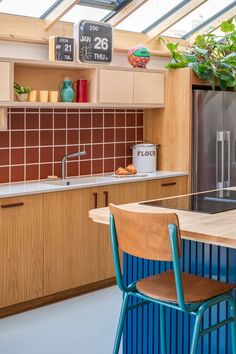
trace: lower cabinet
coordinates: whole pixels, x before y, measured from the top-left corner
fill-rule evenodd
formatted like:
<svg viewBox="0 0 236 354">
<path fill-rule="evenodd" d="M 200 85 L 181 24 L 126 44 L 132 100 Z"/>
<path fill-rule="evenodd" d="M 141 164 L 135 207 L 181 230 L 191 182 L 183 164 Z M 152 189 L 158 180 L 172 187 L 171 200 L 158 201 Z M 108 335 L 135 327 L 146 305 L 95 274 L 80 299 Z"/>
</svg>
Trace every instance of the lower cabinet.
<svg viewBox="0 0 236 354">
<path fill-rule="evenodd" d="M 38 298 L 44 295 L 43 288 L 43 250 L 44 246 L 43 233 L 43 195 L 34 196 L 0 199 L 0 256 L 0 270 L 1 274 L 0 279 L 0 307 L 4 307 L 18 303 L 24 302 L 33 299 Z"/>
<path fill-rule="evenodd" d="M 112 256 L 109 231 L 107 225 L 96 224 L 87 216 L 90 209 L 105 207 L 110 203 L 121 204 L 165 197 L 172 195 L 184 194 L 188 191 L 187 177 L 180 177 L 157 180 L 128 183 L 99 187 L 80 189 L 29 196 L 13 198 L 0 199 L 0 228 L 1 232 L 0 243 L 0 267 L 1 271 L 0 278 L 0 308 L 64 291 L 110 278 L 114 276 L 113 260 Z"/>
<path fill-rule="evenodd" d="M 143 182 L 128 183 L 110 186 L 109 186 L 102 192 L 106 197 L 106 202 L 103 200 L 99 206 L 100 207 L 108 206 L 108 203 L 121 204 L 168 197 L 176 195 L 179 195 L 188 193 L 188 179 L 187 175 L 182 177 L 168 178 L 156 180 L 151 180 Z M 107 225 L 98 224 L 98 245 L 99 243 L 98 251 L 99 265 L 98 272 L 99 280 L 106 279 L 115 276 L 113 263 L 113 259 L 111 247 L 109 229 Z"/>
<path fill-rule="evenodd" d="M 88 218 L 88 211 L 95 207 L 96 190 L 87 189 L 81 189 L 59 192 L 44 194 L 44 291 L 44 295 L 48 295 L 84 285 L 98 280 L 98 239 L 96 236 L 98 226 Z"/>
</svg>

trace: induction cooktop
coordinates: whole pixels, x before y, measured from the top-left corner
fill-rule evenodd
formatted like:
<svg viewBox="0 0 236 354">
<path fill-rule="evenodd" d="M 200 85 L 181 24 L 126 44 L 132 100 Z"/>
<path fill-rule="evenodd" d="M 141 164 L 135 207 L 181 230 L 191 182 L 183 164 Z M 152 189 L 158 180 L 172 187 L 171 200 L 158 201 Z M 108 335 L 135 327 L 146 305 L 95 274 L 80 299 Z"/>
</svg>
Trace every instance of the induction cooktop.
<svg viewBox="0 0 236 354">
<path fill-rule="evenodd" d="M 206 192 L 185 196 L 181 196 L 163 200 L 156 200 L 145 202 L 139 203 L 141 204 L 155 207 L 159 207 L 189 211 L 211 214 L 213 214 L 231 210 L 236 209 L 236 191 L 222 190 Z"/>
</svg>

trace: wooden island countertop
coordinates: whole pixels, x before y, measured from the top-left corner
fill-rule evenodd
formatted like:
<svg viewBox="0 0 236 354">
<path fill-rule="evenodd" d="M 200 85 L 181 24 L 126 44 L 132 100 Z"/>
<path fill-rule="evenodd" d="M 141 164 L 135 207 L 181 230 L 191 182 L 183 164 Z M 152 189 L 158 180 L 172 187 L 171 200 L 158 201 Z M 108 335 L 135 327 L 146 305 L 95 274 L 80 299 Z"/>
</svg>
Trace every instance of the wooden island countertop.
<svg viewBox="0 0 236 354">
<path fill-rule="evenodd" d="M 236 248 L 236 209 L 234 210 L 226 211 L 214 214 L 209 214 L 187 211 L 168 208 L 154 207 L 137 203 L 131 203 L 129 204 L 120 205 L 120 207 L 126 210 L 130 210 L 139 212 L 166 213 L 174 212 L 178 215 L 180 223 L 181 237 L 188 240 L 206 243 L 214 245 L 232 248 Z M 94 222 L 105 224 L 109 224 L 109 208 L 100 208 L 91 210 L 90 209 L 89 216 Z"/>
</svg>

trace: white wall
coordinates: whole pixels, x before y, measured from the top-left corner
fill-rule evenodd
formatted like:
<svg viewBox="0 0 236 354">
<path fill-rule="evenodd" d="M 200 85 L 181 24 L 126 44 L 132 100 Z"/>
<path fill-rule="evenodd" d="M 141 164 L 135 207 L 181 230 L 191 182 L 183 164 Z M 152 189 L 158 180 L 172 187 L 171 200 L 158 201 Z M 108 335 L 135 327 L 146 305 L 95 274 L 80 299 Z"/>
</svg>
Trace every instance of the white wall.
<svg viewBox="0 0 236 354">
<path fill-rule="evenodd" d="M 16 58 L 42 60 L 48 60 L 48 45 L 33 44 L 19 43 L 14 42 L 0 41 L 0 57 L 12 58 Z M 130 66 L 127 60 L 127 54 L 119 52 L 114 52 L 112 65 L 119 66 L 129 67 Z M 168 58 L 160 58 L 153 56 L 149 64 L 148 63 L 148 68 L 156 69 L 163 68 L 169 60 Z"/>
</svg>

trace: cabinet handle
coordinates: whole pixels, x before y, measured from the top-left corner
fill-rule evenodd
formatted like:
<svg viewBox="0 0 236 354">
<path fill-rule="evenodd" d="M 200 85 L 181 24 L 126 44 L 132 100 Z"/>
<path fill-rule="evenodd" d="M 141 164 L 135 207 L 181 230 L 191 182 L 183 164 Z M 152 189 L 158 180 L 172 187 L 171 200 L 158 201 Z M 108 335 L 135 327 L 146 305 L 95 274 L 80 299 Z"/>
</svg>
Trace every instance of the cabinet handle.
<svg viewBox="0 0 236 354">
<path fill-rule="evenodd" d="M 1 208 L 6 208 L 19 207 L 24 205 L 24 203 L 22 202 L 18 202 L 20 203 L 5 204 L 1 205 Z"/>
<path fill-rule="evenodd" d="M 109 203 L 108 191 L 104 191 L 105 201 L 105 207 L 108 207 Z"/>
<path fill-rule="evenodd" d="M 168 183 L 162 183 L 161 185 L 162 187 L 173 186 L 177 184 L 176 182 L 170 182 Z"/>
<path fill-rule="evenodd" d="M 98 193 L 96 192 L 93 193 L 94 199 L 94 208 L 96 209 L 98 206 Z"/>
</svg>

